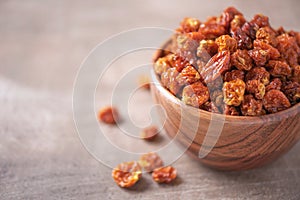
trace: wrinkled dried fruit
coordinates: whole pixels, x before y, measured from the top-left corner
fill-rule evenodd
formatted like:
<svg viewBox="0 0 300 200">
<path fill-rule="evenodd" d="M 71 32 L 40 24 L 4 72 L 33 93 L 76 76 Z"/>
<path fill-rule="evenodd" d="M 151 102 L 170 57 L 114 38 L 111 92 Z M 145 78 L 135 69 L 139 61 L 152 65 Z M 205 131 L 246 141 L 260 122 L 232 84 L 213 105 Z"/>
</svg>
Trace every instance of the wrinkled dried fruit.
<svg viewBox="0 0 300 200">
<path fill-rule="evenodd" d="M 237 49 L 237 41 L 233 38 L 228 35 L 223 35 L 219 37 L 215 40 L 215 41 L 219 48 L 218 49 L 219 52 L 227 50 L 228 52 L 229 50 L 231 54 L 232 53 L 236 51 Z"/>
<path fill-rule="evenodd" d="M 267 26 L 268 27 L 263 27 L 259 29 L 256 33 L 256 39 L 262 40 L 262 41 L 271 45 L 274 47 L 276 47 L 277 43 L 276 35 L 275 31 L 271 29 L 271 28 Z"/>
<path fill-rule="evenodd" d="M 100 110 L 98 114 L 98 119 L 105 123 L 110 124 L 114 124 L 118 122 L 119 120 L 119 114 L 116 108 L 115 108 L 111 106 L 107 106 L 101 109 Z"/>
<path fill-rule="evenodd" d="M 296 82 L 300 83 L 300 65 L 296 65 L 298 66 L 294 66 L 293 71 L 293 75 L 291 79 L 292 80 Z"/>
<path fill-rule="evenodd" d="M 165 72 L 167 71 L 167 69 L 171 68 L 170 62 L 169 61 L 167 57 L 161 57 L 163 58 L 159 58 L 155 63 L 154 66 L 154 70 L 156 74 L 160 75 Z"/>
<path fill-rule="evenodd" d="M 261 14 L 256 14 L 250 22 L 252 24 L 254 24 L 258 26 L 259 27 L 261 27 L 270 26 L 269 22 L 269 18 L 268 17 Z"/>
<path fill-rule="evenodd" d="M 149 152 L 149 153 L 142 155 L 139 160 L 140 165 L 144 168 L 144 170 L 148 172 L 152 172 L 155 169 L 163 166 L 163 162 L 159 155 L 158 154 L 153 152 Z"/>
<path fill-rule="evenodd" d="M 246 75 L 245 79 L 246 81 L 253 80 L 258 80 L 265 85 L 269 84 L 270 80 L 270 75 L 268 71 L 263 67 L 254 67 L 256 68 L 252 68 Z"/>
<path fill-rule="evenodd" d="M 213 55 L 217 53 L 218 49 L 218 45 L 212 40 L 201 40 L 198 48 L 197 49 L 197 55 L 202 61 L 207 62 Z"/>
<path fill-rule="evenodd" d="M 229 7 L 223 11 L 222 15 L 218 17 L 211 17 L 201 24 L 197 19 L 189 18 L 184 19 L 178 30 L 171 38 L 167 46 L 168 50 L 160 54 L 164 59 L 157 62 L 154 67 L 155 72 L 161 80 L 163 86 L 186 104 L 208 111 L 230 115 L 240 115 L 255 116 L 277 112 L 295 104 L 299 103 L 300 67 L 300 33 L 295 31 L 287 31 L 281 27 L 277 30 L 270 26 L 268 17 L 261 14 L 255 15 L 252 20 L 247 21 L 241 12 L 233 7 Z"/>
<path fill-rule="evenodd" d="M 240 107 L 241 107 L 241 111 L 244 116 L 257 116 L 265 114 L 264 110 L 263 109 L 263 105 L 261 100 L 257 100 L 251 95 L 245 95 L 244 99 Z"/>
<path fill-rule="evenodd" d="M 246 82 L 246 91 L 249 93 L 254 95 L 256 99 L 263 99 L 263 98 L 265 94 L 265 85 L 258 80 L 250 80 Z"/>
<path fill-rule="evenodd" d="M 179 72 L 181 72 L 183 68 L 185 68 L 188 64 L 189 66 L 189 62 L 183 57 L 175 54 L 170 58 L 173 58 L 169 61 L 171 62 L 171 66 L 177 68 L 175 69 Z"/>
<path fill-rule="evenodd" d="M 202 70 L 200 73 L 201 75 L 204 79 L 205 83 L 209 83 L 215 80 L 222 75 L 227 71 L 230 69 L 230 52 L 228 51 L 224 51 L 220 52 L 211 58 L 206 65 Z"/>
<path fill-rule="evenodd" d="M 224 26 L 227 30 L 229 27 L 231 22 L 235 17 L 237 15 L 241 16 L 243 14 L 236 9 L 237 8 L 232 7 L 228 7 L 228 8 L 224 10 L 220 18 L 220 24 Z"/>
<path fill-rule="evenodd" d="M 199 20 L 194 18 L 184 18 L 182 22 L 181 23 L 181 27 L 183 31 L 187 33 L 190 32 L 194 32 L 198 31 L 200 24 L 201 24 Z"/>
<path fill-rule="evenodd" d="M 140 179 L 142 175 L 141 171 L 141 167 L 138 163 L 138 162 L 133 161 L 131 162 L 125 162 L 120 164 L 115 168 L 114 168 L 112 172 L 112 176 L 114 180 L 120 187 L 124 187 L 126 188 L 131 187 Z"/>
<path fill-rule="evenodd" d="M 246 20 L 243 15 L 239 14 L 237 15 L 235 15 L 233 19 L 230 23 L 230 26 L 231 32 L 234 31 L 238 30 L 237 29 L 242 27 L 246 21 Z"/>
<path fill-rule="evenodd" d="M 267 85 L 265 89 L 266 91 L 266 92 L 273 89 L 280 90 L 281 90 L 282 83 L 280 79 L 278 78 L 273 79 L 270 83 L 270 84 Z"/>
<path fill-rule="evenodd" d="M 156 169 L 152 172 L 152 176 L 153 180 L 159 183 L 169 183 L 173 181 L 177 176 L 177 172 L 176 169 L 171 166 L 167 166 L 165 167 L 161 167 Z"/>
<path fill-rule="evenodd" d="M 189 65 L 187 65 L 178 75 L 176 78 L 176 80 L 179 84 L 180 85 L 186 85 L 191 84 L 197 81 L 201 78 L 199 73 L 198 72 L 193 66 Z"/>
<path fill-rule="evenodd" d="M 227 82 L 238 79 L 243 80 L 244 80 L 245 76 L 245 75 L 244 71 L 240 70 L 231 70 L 233 71 L 226 72 L 224 76 L 224 81 Z"/>
<path fill-rule="evenodd" d="M 271 59 L 276 59 L 280 57 L 280 54 L 278 50 L 270 45 L 264 42 L 259 40 L 255 40 L 253 44 L 254 44 L 254 49 L 248 52 L 250 56 L 254 61 L 256 65 L 260 66 L 264 66 L 270 58 Z"/>
<path fill-rule="evenodd" d="M 259 28 L 256 24 L 248 22 L 244 22 L 246 23 L 242 26 L 241 30 L 248 36 L 253 40 L 256 38 L 256 33 Z"/>
<path fill-rule="evenodd" d="M 294 104 L 300 101 L 300 84 L 296 82 L 288 81 L 290 82 L 285 83 L 285 84 L 282 89 L 282 90 L 285 94 L 292 104 Z"/>
<path fill-rule="evenodd" d="M 236 52 L 232 54 L 231 58 L 231 62 L 236 68 L 240 70 L 244 70 L 249 71 L 252 67 L 253 64 L 252 61 L 251 57 L 249 55 L 247 50 L 237 50 Z"/>
<path fill-rule="evenodd" d="M 181 88 L 179 84 L 176 80 L 176 76 L 177 77 L 179 73 L 176 69 L 177 68 L 169 68 L 167 71 L 162 73 L 161 76 L 161 81 L 163 85 L 169 89 L 172 94 L 177 95 Z"/>
<path fill-rule="evenodd" d="M 277 47 L 282 57 L 283 58 L 290 64 L 288 65 L 294 66 L 298 65 L 298 58 L 300 53 L 300 49 L 295 38 L 287 34 L 283 34 L 277 37 L 278 43 Z"/>
<path fill-rule="evenodd" d="M 205 37 L 205 39 L 214 39 L 220 36 L 225 34 L 226 32 L 225 27 L 221 25 L 216 23 L 207 23 L 205 24 L 201 24 L 199 29 L 199 33 L 200 31 Z"/>
<path fill-rule="evenodd" d="M 239 106 L 243 99 L 244 94 L 246 85 L 245 85 L 244 81 L 240 80 L 241 79 L 237 79 L 229 82 L 225 82 L 223 86 L 223 90 L 224 102 L 228 105 Z"/>
<path fill-rule="evenodd" d="M 278 90 L 269 90 L 265 95 L 263 101 L 263 105 L 266 110 L 270 113 L 275 113 L 286 109 L 290 107 L 291 105 L 288 99 L 283 92 L 282 92 Z"/>
<path fill-rule="evenodd" d="M 246 33 L 242 31 L 242 29 L 238 27 L 238 28 L 235 29 L 237 30 L 231 30 L 231 34 L 233 38 L 237 41 L 237 45 L 239 49 L 247 49 L 247 50 L 252 48 L 253 47 L 252 40 Z"/>
<path fill-rule="evenodd" d="M 291 76 L 292 74 L 292 70 L 288 64 L 286 62 L 274 60 L 270 60 L 267 64 L 266 67 L 269 71 L 272 76 L 277 77 Z"/>
<path fill-rule="evenodd" d="M 207 87 L 205 86 L 200 82 L 197 82 L 190 85 L 185 86 L 182 93 L 182 100 L 185 104 L 190 105 L 194 107 L 198 107 L 208 101 L 209 97 L 209 92 Z"/>
<path fill-rule="evenodd" d="M 152 126 L 147 127 L 142 130 L 140 137 L 143 139 L 148 140 L 152 140 L 157 136 L 159 132 L 156 126 L 152 125 Z"/>
</svg>

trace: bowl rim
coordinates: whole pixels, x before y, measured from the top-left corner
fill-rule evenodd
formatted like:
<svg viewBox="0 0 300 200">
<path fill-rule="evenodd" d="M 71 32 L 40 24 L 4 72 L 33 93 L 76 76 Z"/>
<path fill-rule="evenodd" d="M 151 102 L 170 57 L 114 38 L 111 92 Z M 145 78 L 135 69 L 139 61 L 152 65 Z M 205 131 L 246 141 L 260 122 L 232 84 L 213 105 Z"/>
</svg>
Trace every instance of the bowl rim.
<svg viewBox="0 0 300 200">
<path fill-rule="evenodd" d="M 300 103 L 298 103 L 285 110 L 275 113 L 258 116 L 238 116 L 226 115 L 218 113 L 215 113 L 211 112 L 185 104 L 178 98 L 176 97 L 168 90 L 162 85 L 160 80 L 157 75 L 154 71 L 153 67 L 151 67 L 150 72 L 152 81 L 151 85 L 154 85 L 156 88 L 158 90 L 168 99 L 172 102 L 180 106 L 182 106 L 196 113 L 199 112 L 202 114 L 209 116 L 213 116 L 214 115 L 216 120 L 217 119 L 219 118 L 223 121 L 225 117 L 225 121 L 246 122 L 244 121 L 251 122 L 259 121 L 266 120 L 264 121 L 271 120 L 276 120 L 276 121 L 288 118 L 300 114 Z"/>
</svg>

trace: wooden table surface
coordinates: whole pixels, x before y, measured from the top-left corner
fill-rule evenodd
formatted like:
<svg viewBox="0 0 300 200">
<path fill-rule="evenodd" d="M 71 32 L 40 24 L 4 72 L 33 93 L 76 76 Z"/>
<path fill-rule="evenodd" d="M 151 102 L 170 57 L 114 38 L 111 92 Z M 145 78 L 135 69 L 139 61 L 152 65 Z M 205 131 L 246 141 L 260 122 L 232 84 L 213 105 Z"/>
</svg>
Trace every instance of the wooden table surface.
<svg viewBox="0 0 300 200">
<path fill-rule="evenodd" d="M 299 0 L 283 1 L 279 0 L 267 1 L 257 0 L 247 1 L 201 1 L 197 0 L 175 1 L 161 1 L 157 0 L 145 1 L 132 0 L 127 2 L 121 1 L 76 1 L 55 1 L 47 0 L 39 1 L 29 0 L 25 1 L 4 0 L 0 2 L 0 102 L 1 107 L 0 126 L 0 199 L 260 199 L 300 199 L 300 142 L 284 156 L 271 164 L 262 168 L 243 172 L 220 172 L 208 169 L 186 155 L 182 155 L 173 165 L 178 169 L 179 177 L 172 185 L 159 185 L 152 182 L 151 177 L 147 175 L 132 189 L 121 189 L 112 181 L 110 168 L 105 166 L 92 157 L 83 146 L 77 134 L 73 119 L 72 108 L 72 96 L 73 84 L 80 65 L 91 49 L 108 37 L 121 31 L 147 26 L 164 27 L 174 29 L 184 16 L 193 16 L 203 20 L 210 15 L 219 15 L 224 8 L 230 5 L 238 7 L 248 18 L 256 13 L 264 13 L 270 17 L 272 25 L 276 27 L 282 25 L 288 29 L 300 30 L 299 16 Z M 97 107 L 108 103 L 110 86 L 104 84 Z M 143 93 L 141 98 L 147 99 L 147 105 L 151 104 L 148 93 Z M 136 104 L 137 110 L 144 109 L 145 104 Z M 113 159 L 117 161 L 121 159 L 117 154 Z M 143 60 L 143 56 L 137 59 Z"/>
</svg>

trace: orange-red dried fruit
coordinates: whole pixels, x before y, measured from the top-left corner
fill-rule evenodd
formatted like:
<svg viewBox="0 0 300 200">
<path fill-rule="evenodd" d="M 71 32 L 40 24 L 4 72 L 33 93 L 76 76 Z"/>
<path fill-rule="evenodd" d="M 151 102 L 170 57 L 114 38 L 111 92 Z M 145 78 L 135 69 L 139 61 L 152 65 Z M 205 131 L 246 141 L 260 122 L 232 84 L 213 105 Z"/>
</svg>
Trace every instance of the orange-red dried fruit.
<svg viewBox="0 0 300 200">
<path fill-rule="evenodd" d="M 216 54 L 218 50 L 218 46 L 215 42 L 214 40 L 201 40 L 198 48 L 197 49 L 197 55 L 202 61 L 207 62 L 212 56 Z"/>
<path fill-rule="evenodd" d="M 251 95 L 245 95 L 240 107 L 241 109 L 242 114 L 245 116 L 257 116 L 265 114 L 263 107 L 262 100 L 257 100 Z"/>
<path fill-rule="evenodd" d="M 153 125 L 148 127 L 147 127 L 143 129 L 140 135 L 141 138 L 147 140 L 153 140 L 159 133 L 159 131 L 157 127 Z"/>
<path fill-rule="evenodd" d="M 182 31 L 188 33 L 190 32 L 194 32 L 198 31 L 199 28 L 201 23 L 198 19 L 192 18 L 186 17 L 188 18 L 184 18 L 182 22 L 180 23 L 181 27 L 181 30 L 184 30 Z"/>
<path fill-rule="evenodd" d="M 276 78 L 272 80 L 266 87 L 266 89 L 265 87 L 266 92 L 273 89 L 280 90 L 281 90 L 282 85 L 282 81 L 278 78 Z"/>
<path fill-rule="evenodd" d="M 214 81 L 230 69 L 230 52 L 228 51 L 222 51 L 212 57 L 205 66 L 200 73 L 203 78 L 205 83 L 209 83 Z"/>
<path fill-rule="evenodd" d="M 285 94 L 292 104 L 294 104 L 298 102 L 300 102 L 300 84 L 298 82 L 294 82 L 291 81 L 287 82 L 286 82 L 282 88 L 282 90 Z"/>
<path fill-rule="evenodd" d="M 277 44 L 276 33 L 274 30 L 267 26 L 268 27 L 263 27 L 259 29 L 258 30 L 256 33 L 256 39 L 262 40 L 262 41 L 271 45 L 274 47 L 276 47 Z"/>
<path fill-rule="evenodd" d="M 245 76 L 245 75 L 244 71 L 240 70 L 231 70 L 233 71 L 226 72 L 224 76 L 224 81 L 227 82 L 238 79 L 243 80 L 244 80 Z"/>
<path fill-rule="evenodd" d="M 261 27 L 270 26 L 269 22 L 269 18 L 268 17 L 261 14 L 256 14 L 250 22 L 252 24 L 254 24 L 258 26 L 259 27 Z"/>
<path fill-rule="evenodd" d="M 158 154 L 153 152 L 149 152 L 141 156 L 139 160 L 140 165 L 144 168 L 144 170 L 148 172 L 152 172 L 155 169 L 163 166 L 163 162 L 159 155 Z"/>
<path fill-rule="evenodd" d="M 161 81 L 164 86 L 169 89 L 172 94 L 177 95 L 181 88 L 179 84 L 176 80 L 176 76 L 177 77 L 179 73 L 176 69 L 177 68 L 169 68 L 167 71 L 162 73 L 161 76 Z"/>
<path fill-rule="evenodd" d="M 223 86 L 223 90 L 224 102 L 225 103 L 228 105 L 239 106 L 243 99 L 245 91 L 246 85 L 243 80 L 237 79 L 229 82 L 225 82 Z"/>
<path fill-rule="evenodd" d="M 201 78 L 199 73 L 198 72 L 193 66 L 189 65 L 188 65 L 177 75 L 176 80 L 181 86 L 191 84 L 197 81 Z"/>
<path fill-rule="evenodd" d="M 152 172 L 152 176 L 153 180 L 159 183 L 169 183 L 173 181 L 177 176 L 177 172 L 175 168 L 171 166 L 167 166 L 165 167 L 161 167 L 156 169 Z"/>
<path fill-rule="evenodd" d="M 263 101 L 263 105 L 266 110 L 270 113 L 275 113 L 286 109 L 290 107 L 291 105 L 291 104 L 288 99 L 283 92 L 282 92 L 278 90 L 269 90 L 265 95 Z"/>
<path fill-rule="evenodd" d="M 246 21 L 246 20 L 243 15 L 239 14 L 235 15 L 233 19 L 230 23 L 230 28 L 231 32 L 234 31 L 238 30 L 237 29 L 242 27 Z"/>
<path fill-rule="evenodd" d="M 215 39 L 215 41 L 218 46 L 218 50 L 219 52 L 227 50 L 228 51 L 231 53 L 235 52 L 237 49 L 237 41 L 233 38 L 228 35 L 223 35 L 219 37 Z"/>
<path fill-rule="evenodd" d="M 115 108 L 111 106 L 107 106 L 102 108 L 99 110 L 98 116 L 98 119 L 105 123 L 110 124 L 114 124 L 118 122 L 119 120 L 119 114 L 116 108 Z"/>
<path fill-rule="evenodd" d="M 207 87 L 205 86 L 200 82 L 197 82 L 190 85 L 185 86 L 182 93 L 182 100 L 185 104 L 190 105 L 194 107 L 198 107 L 208 101 L 209 97 L 209 92 Z"/>
<path fill-rule="evenodd" d="M 292 74 L 292 70 L 290 66 L 285 62 L 276 60 L 271 60 L 267 63 L 266 67 L 272 76 L 276 77 L 280 77 L 291 76 Z"/>
<path fill-rule="evenodd" d="M 277 48 L 281 54 L 281 57 L 285 59 L 289 64 L 289 65 L 294 66 L 298 65 L 298 59 L 300 52 L 300 47 L 299 47 L 295 38 L 287 34 L 283 34 L 277 37 L 278 43 Z"/>
<path fill-rule="evenodd" d="M 258 80 L 265 85 L 269 84 L 270 80 L 270 75 L 268 71 L 263 67 L 255 67 L 251 69 L 246 75 L 245 79 L 246 81 L 251 80 Z"/>
<path fill-rule="evenodd" d="M 225 9 L 222 14 L 220 18 L 220 24 L 224 26 L 227 30 L 228 29 L 232 21 L 233 19 L 234 21 L 235 16 L 239 15 L 240 16 L 243 14 L 235 8 L 233 7 L 229 7 Z"/>
<path fill-rule="evenodd" d="M 167 71 L 167 69 L 171 68 L 171 67 L 166 57 L 161 57 L 163 58 L 159 58 L 154 64 L 154 70 L 156 74 L 161 75 L 162 73 Z"/>
<path fill-rule="evenodd" d="M 236 68 L 240 70 L 244 70 L 248 71 L 252 68 L 253 64 L 253 62 L 250 56 L 249 55 L 247 50 L 241 50 L 239 48 L 236 52 L 231 55 L 231 62 Z"/>
<path fill-rule="evenodd" d="M 225 27 L 221 25 L 216 23 L 207 23 L 205 24 L 201 24 L 199 29 L 199 33 L 200 31 L 205 37 L 205 39 L 214 39 L 220 36 L 225 34 L 226 32 Z"/>
<path fill-rule="evenodd" d="M 115 168 L 114 168 L 112 172 L 112 176 L 114 180 L 120 187 L 124 187 L 126 188 L 131 187 L 140 179 L 142 175 L 141 171 L 141 167 L 138 162 L 134 161 L 130 162 L 125 162 L 120 164 Z"/>
<path fill-rule="evenodd" d="M 254 95 L 256 99 L 263 99 L 263 98 L 265 94 L 265 85 L 258 80 L 248 80 L 246 83 L 246 91 L 249 93 Z"/>
</svg>

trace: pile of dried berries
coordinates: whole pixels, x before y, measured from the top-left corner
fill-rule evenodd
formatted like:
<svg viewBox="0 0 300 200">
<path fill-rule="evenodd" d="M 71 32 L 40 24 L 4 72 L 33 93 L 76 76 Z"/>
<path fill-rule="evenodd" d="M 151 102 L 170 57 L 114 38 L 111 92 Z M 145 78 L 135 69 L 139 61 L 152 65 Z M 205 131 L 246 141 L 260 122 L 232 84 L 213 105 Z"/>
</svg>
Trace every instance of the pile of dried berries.
<svg viewBox="0 0 300 200">
<path fill-rule="evenodd" d="M 159 183 L 169 183 L 174 180 L 177 176 L 177 172 L 175 168 L 171 166 L 167 166 L 163 167 L 163 162 L 161 158 L 160 158 L 158 154 L 151 152 L 141 156 L 139 162 L 134 161 L 121 163 L 117 167 L 113 169 L 112 174 L 112 176 L 115 182 L 121 187 L 126 187 L 124 188 L 132 187 L 142 176 L 142 168 L 143 166 L 144 170 L 150 173 L 152 172 L 152 176 L 153 180 Z"/>
<path fill-rule="evenodd" d="M 255 15 L 252 20 L 246 21 L 242 13 L 230 6 L 218 17 L 211 17 L 205 22 L 201 22 L 197 19 L 191 18 L 185 18 L 181 23 L 170 43 L 159 59 L 155 59 L 154 70 L 159 77 L 163 86 L 186 104 L 212 112 L 230 115 L 259 116 L 284 110 L 300 102 L 300 33 L 292 31 L 286 31 L 281 27 L 276 30 L 270 26 L 268 17 L 260 14 Z"/>
</svg>

